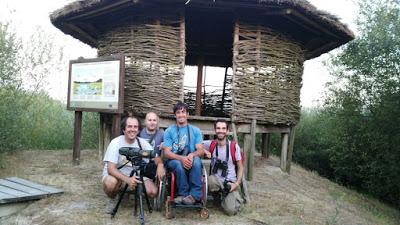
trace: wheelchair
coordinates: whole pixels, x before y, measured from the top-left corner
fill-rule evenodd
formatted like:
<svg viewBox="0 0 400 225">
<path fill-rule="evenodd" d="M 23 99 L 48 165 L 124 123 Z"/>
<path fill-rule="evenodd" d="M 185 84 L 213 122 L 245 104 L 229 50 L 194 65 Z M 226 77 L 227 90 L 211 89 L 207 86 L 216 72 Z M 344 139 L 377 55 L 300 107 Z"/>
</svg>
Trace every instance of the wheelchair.
<svg viewBox="0 0 400 225">
<path fill-rule="evenodd" d="M 165 212 L 164 212 L 167 219 L 171 219 L 175 217 L 176 214 L 175 211 L 177 208 L 190 209 L 200 209 L 200 217 L 204 219 L 209 218 L 209 210 L 207 209 L 208 187 L 207 172 L 203 164 L 202 166 L 202 196 L 200 202 L 196 202 L 194 205 L 190 205 L 178 204 L 174 202 L 175 195 L 177 191 L 177 187 L 176 182 L 175 175 L 173 171 L 167 170 L 166 177 L 162 180 L 157 180 L 157 184 L 159 189 L 158 195 L 155 201 L 155 206 L 156 210 L 161 212 L 164 208 Z"/>
</svg>

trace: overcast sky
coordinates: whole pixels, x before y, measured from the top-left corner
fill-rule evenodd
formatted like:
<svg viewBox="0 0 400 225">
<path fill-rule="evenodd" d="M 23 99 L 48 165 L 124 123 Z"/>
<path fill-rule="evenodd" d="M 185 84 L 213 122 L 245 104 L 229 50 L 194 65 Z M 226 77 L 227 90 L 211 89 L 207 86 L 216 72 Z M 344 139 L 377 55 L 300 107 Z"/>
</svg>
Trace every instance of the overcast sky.
<svg viewBox="0 0 400 225">
<path fill-rule="evenodd" d="M 49 14 L 53 11 L 72 1 L 70 0 L 40 0 L 36 1 L 18 0 L 0 0 L 0 21 L 12 21 L 13 27 L 20 36 L 26 39 L 36 30 L 37 26 L 41 26 L 47 32 L 53 36 L 58 44 L 65 47 L 64 53 L 67 59 L 75 59 L 81 56 L 85 58 L 91 58 L 96 57 L 96 50 L 63 33 L 57 29 L 50 23 Z M 320 57 L 306 62 L 303 77 L 303 86 L 301 92 L 301 104 L 306 107 L 318 105 L 318 101 L 321 100 L 325 83 L 330 80 L 329 75 L 322 63 L 329 55 L 325 54 Z M 355 32 L 354 22 L 357 10 L 352 0 L 337 0 L 333 1 L 323 0 L 310 0 L 310 2 L 318 8 L 337 16 Z M 65 65 L 66 70 L 60 74 L 51 74 L 50 83 L 48 90 L 49 94 L 54 97 L 61 100 L 66 100 L 67 88 L 67 71 L 68 65 Z"/>
</svg>

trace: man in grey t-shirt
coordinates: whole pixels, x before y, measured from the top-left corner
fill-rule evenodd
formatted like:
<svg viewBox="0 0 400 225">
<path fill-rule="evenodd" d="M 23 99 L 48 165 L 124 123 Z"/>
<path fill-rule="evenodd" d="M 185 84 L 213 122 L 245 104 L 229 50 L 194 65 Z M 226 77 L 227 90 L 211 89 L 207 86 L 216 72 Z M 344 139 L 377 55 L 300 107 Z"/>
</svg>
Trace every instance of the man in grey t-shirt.
<svg viewBox="0 0 400 225">
<path fill-rule="evenodd" d="M 243 164 L 240 151 L 240 147 L 236 144 L 232 145 L 231 141 L 226 138 L 229 131 L 228 122 L 222 119 L 218 119 L 214 124 L 214 128 L 217 138 L 216 140 L 208 141 L 204 141 L 203 144 L 206 157 L 212 158 L 211 169 L 210 167 L 211 174 L 208 178 L 208 188 L 215 198 L 219 197 L 219 192 L 225 188 L 225 184 L 229 184 L 230 188 L 227 194 L 222 198 L 221 205 L 225 213 L 229 215 L 235 215 L 240 210 L 243 200 L 238 191 L 243 175 Z M 232 160 L 235 159 L 235 162 Z"/>
<path fill-rule="evenodd" d="M 122 147 L 130 147 L 141 148 L 144 150 L 152 150 L 153 148 L 148 142 L 141 138 L 137 137 L 139 130 L 139 122 L 137 118 L 131 116 L 123 119 L 121 123 L 121 129 L 123 134 L 113 139 L 107 148 L 103 161 L 104 161 L 103 176 L 102 180 L 103 186 L 103 190 L 110 199 L 110 200 L 106 208 L 106 213 L 111 213 L 115 205 L 117 198 L 116 196 L 124 182 L 131 188 L 135 187 L 140 182 L 139 177 L 133 176 L 129 176 L 133 168 L 129 163 L 118 170 L 118 166 L 124 165 L 127 160 L 125 156 L 119 154 L 119 149 Z M 157 188 L 151 179 L 144 178 L 144 183 L 148 197 L 155 197 L 157 194 Z"/>
<path fill-rule="evenodd" d="M 145 127 L 143 128 L 139 134 L 139 136 L 147 141 L 153 147 L 156 152 L 156 157 L 154 161 L 156 165 L 156 175 L 161 181 L 165 175 L 165 171 L 163 163 L 161 157 L 162 145 L 164 133 L 164 131 L 158 128 L 159 118 L 156 113 L 152 112 L 148 112 L 146 115 L 145 120 Z"/>
</svg>

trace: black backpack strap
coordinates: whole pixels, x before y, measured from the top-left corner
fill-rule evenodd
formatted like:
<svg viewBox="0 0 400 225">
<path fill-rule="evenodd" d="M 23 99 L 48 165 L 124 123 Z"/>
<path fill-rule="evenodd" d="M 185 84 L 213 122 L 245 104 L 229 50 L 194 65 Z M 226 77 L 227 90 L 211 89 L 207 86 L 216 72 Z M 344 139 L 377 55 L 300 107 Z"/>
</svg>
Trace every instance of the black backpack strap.
<svg viewBox="0 0 400 225">
<path fill-rule="evenodd" d="M 136 141 L 138 142 L 139 149 L 142 150 L 143 150 L 139 139 L 140 138 L 136 137 Z"/>
</svg>

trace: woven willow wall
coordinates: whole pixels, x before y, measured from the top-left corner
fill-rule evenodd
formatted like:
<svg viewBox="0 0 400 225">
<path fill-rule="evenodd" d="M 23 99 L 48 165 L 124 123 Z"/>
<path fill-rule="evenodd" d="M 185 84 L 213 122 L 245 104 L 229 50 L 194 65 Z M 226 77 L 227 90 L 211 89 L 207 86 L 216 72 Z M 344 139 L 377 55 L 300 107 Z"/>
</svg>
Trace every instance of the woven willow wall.
<svg viewBox="0 0 400 225">
<path fill-rule="evenodd" d="M 299 45 L 280 35 L 264 27 L 254 26 L 243 23 L 238 23 L 235 25 L 233 71 L 234 69 L 232 96 L 233 94 L 233 108 L 232 117 L 234 121 L 245 122 L 249 122 L 253 118 L 257 119 L 257 123 L 270 124 L 292 125 L 298 122 L 300 114 L 300 91 L 302 79 L 304 56 L 302 49 Z"/>
<path fill-rule="evenodd" d="M 183 101 L 183 80 L 185 60 L 184 29 L 184 21 L 176 20 L 165 20 L 150 22 L 135 22 L 135 24 L 126 25 L 112 29 L 103 35 L 99 42 L 98 56 L 103 56 L 113 54 L 123 54 L 126 56 L 125 61 L 125 81 L 124 110 L 128 111 L 132 111 L 136 114 L 144 114 L 150 111 L 153 111 L 161 115 L 172 115 L 172 107 L 178 100 Z"/>
</svg>

